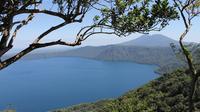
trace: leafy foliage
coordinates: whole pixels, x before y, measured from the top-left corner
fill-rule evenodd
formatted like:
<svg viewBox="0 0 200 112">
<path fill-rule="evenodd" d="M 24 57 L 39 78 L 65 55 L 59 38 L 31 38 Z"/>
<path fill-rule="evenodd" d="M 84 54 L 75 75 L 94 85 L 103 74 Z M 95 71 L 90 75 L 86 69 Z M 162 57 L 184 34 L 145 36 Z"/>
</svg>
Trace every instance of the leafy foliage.
<svg viewBox="0 0 200 112">
<path fill-rule="evenodd" d="M 115 29 L 115 33 L 120 36 L 129 34 L 133 32 L 138 32 L 143 33 L 148 32 L 152 30 L 160 30 L 166 26 L 170 20 L 177 19 L 178 15 L 178 14 L 175 10 L 175 6 L 170 6 L 168 0 L 163 0 L 159 1 L 155 0 L 154 2 L 150 0 L 116 0 L 116 2 L 110 2 L 108 3 L 112 5 L 109 9 L 108 7 L 101 8 L 101 18 L 99 21 L 99 24 L 102 25 L 113 27 Z"/>
</svg>

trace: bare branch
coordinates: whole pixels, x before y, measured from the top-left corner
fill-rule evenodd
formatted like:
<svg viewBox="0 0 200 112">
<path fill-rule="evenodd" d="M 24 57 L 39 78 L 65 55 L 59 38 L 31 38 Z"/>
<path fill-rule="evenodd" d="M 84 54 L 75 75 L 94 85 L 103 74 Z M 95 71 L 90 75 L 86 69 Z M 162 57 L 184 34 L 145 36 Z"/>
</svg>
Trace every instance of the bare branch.
<svg viewBox="0 0 200 112">
<path fill-rule="evenodd" d="M 28 22 L 30 22 L 32 20 L 33 16 L 33 14 L 30 14 L 27 19 L 20 22 L 21 24 L 17 26 L 12 36 L 8 45 L 8 46 L 12 46 L 13 42 L 16 37 L 18 30 L 20 30 L 23 26 L 28 24 Z"/>
<path fill-rule="evenodd" d="M 25 10 L 20 10 L 14 13 L 14 15 L 24 14 L 29 13 L 41 13 L 46 14 L 57 17 L 61 18 L 66 21 L 72 20 L 70 19 L 70 15 L 65 15 L 61 13 L 47 10 L 31 9 L 23 9 Z"/>
<path fill-rule="evenodd" d="M 68 25 L 68 22 L 64 22 L 62 23 L 57 25 L 53 27 L 52 27 L 43 33 L 38 37 L 37 36 L 37 40 L 36 38 L 33 43 L 37 43 L 44 37 L 50 33 L 66 25 L 67 23 Z"/>
</svg>

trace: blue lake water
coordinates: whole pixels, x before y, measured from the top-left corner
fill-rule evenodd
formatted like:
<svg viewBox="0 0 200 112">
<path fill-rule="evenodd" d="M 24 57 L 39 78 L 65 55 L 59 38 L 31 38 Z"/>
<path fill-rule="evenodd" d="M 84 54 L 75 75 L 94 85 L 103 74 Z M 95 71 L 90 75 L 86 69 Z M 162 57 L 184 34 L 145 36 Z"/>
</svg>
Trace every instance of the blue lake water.
<svg viewBox="0 0 200 112">
<path fill-rule="evenodd" d="M 153 72 L 157 66 L 140 64 L 125 62 L 112 62 L 100 61 L 78 58 L 48 58 L 50 59 L 32 60 L 24 61 L 20 61 L 5 69 L 0 72 L 0 110 L 5 109 L 8 104 L 10 104 L 19 112 L 46 112 L 49 110 L 57 108 L 69 106 L 80 103 L 95 101 L 102 99 L 109 98 L 113 98 L 117 97 L 130 90 L 138 87 L 148 82 L 153 79 L 159 76 Z"/>
</svg>

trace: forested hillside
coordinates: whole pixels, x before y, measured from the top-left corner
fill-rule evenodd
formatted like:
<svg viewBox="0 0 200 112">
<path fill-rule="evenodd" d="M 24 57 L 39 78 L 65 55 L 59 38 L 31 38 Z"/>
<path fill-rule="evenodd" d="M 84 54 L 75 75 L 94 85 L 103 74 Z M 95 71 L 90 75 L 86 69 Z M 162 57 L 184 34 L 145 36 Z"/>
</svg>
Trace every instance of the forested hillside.
<svg viewBox="0 0 200 112">
<path fill-rule="evenodd" d="M 189 83 L 191 79 L 187 73 L 187 71 L 177 70 L 176 71 L 170 74 L 165 74 L 159 78 L 135 90 L 130 91 L 126 93 L 122 96 L 116 99 L 105 100 L 99 101 L 94 103 L 82 104 L 68 108 L 59 109 L 54 111 L 55 112 L 186 112 L 187 110 L 188 104 L 187 104 L 189 88 Z M 196 94 L 195 95 L 195 106 L 196 110 L 200 111 L 200 85 L 198 85 L 198 89 Z"/>
</svg>

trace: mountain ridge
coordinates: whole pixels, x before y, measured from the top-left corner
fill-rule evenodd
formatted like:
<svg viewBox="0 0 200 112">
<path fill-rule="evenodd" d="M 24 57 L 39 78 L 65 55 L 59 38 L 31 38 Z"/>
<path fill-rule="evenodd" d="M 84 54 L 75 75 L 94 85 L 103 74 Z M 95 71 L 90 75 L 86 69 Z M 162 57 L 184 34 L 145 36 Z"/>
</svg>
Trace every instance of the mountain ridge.
<svg viewBox="0 0 200 112">
<path fill-rule="evenodd" d="M 139 46 L 154 47 L 169 47 L 171 43 L 175 43 L 173 44 L 178 45 L 178 41 L 175 40 L 166 36 L 159 34 L 155 34 L 151 35 L 147 34 L 148 35 L 143 35 L 138 38 L 125 42 L 124 42 L 118 45 L 131 46 Z"/>
<path fill-rule="evenodd" d="M 146 35 L 140 37 L 138 42 L 138 39 L 131 40 L 129 43 L 133 43 L 135 41 L 136 45 L 130 44 L 125 45 L 121 44 L 110 45 L 100 46 L 88 46 L 80 48 L 64 51 L 60 52 L 44 53 L 40 53 L 31 54 L 27 55 L 24 59 L 28 59 L 56 57 L 77 57 L 93 59 L 97 60 L 112 61 L 127 61 L 144 64 L 148 64 L 157 65 L 159 68 L 155 71 L 160 74 L 161 74 L 172 71 L 178 67 L 183 67 L 184 63 L 177 59 L 176 56 L 170 46 L 169 43 L 174 42 L 175 46 L 178 42 L 174 40 L 167 37 L 166 38 L 168 44 L 167 44 L 159 46 L 156 46 L 160 44 L 157 39 L 161 39 L 159 41 L 163 41 L 165 40 L 165 36 L 161 35 L 152 35 L 151 34 L 151 38 Z M 148 44 L 145 42 L 150 39 L 153 38 L 155 39 Z M 158 36 L 156 37 L 152 37 L 153 36 Z M 152 45 L 156 44 L 155 45 L 155 46 Z"/>
<path fill-rule="evenodd" d="M 144 64 L 148 64 L 157 65 L 159 68 L 155 71 L 160 74 L 171 72 L 177 68 L 181 68 L 185 66 L 185 62 L 182 60 L 177 58 L 176 54 L 170 46 L 170 45 L 155 46 L 145 45 L 147 46 L 128 45 L 117 44 L 115 45 L 95 46 L 87 46 L 75 49 L 68 50 L 66 51 L 46 53 L 42 53 L 38 54 L 39 53 L 31 54 L 27 55 L 24 59 L 35 59 L 40 58 L 61 57 L 77 57 L 93 59 L 97 60 L 112 61 L 127 61 Z M 169 43 L 174 42 L 174 44 L 177 48 L 179 51 L 178 41 L 172 40 L 174 39 L 167 38 L 168 42 L 165 42 L 169 44 Z M 160 41 L 166 37 L 161 35 L 157 35 L 156 39 L 161 39 Z M 136 43 L 142 45 L 146 42 L 143 41 L 141 41 Z M 142 40 L 146 39 L 144 35 Z M 156 43 L 154 38 L 152 42 Z M 192 44 L 192 46 L 196 46 L 196 44 Z M 191 46 L 189 43 L 188 46 Z M 183 58 L 183 56 L 180 57 Z"/>
</svg>

